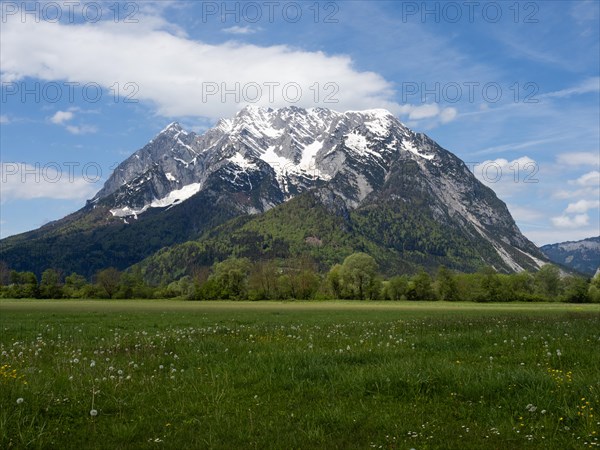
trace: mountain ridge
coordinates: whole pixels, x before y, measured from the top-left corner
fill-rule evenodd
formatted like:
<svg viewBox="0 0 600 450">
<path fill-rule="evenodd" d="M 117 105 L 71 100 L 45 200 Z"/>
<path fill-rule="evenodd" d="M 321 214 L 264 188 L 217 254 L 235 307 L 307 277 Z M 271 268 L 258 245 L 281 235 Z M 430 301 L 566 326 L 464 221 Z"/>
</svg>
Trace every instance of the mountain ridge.
<svg viewBox="0 0 600 450">
<path fill-rule="evenodd" d="M 574 241 L 568 241 L 552 244 L 548 244 L 540 247 L 541 251 L 553 262 L 560 265 L 592 277 L 600 268 L 600 236 Z"/>
</svg>

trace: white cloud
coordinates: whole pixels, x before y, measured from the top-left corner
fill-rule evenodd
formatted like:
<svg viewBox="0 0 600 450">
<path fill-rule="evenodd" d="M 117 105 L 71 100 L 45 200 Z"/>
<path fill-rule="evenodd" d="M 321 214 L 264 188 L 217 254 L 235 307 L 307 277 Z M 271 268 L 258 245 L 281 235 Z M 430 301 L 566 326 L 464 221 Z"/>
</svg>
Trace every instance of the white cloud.
<svg viewBox="0 0 600 450">
<path fill-rule="evenodd" d="M 545 229 L 538 229 L 524 230 L 524 235 L 538 246 L 562 242 L 569 240 L 573 241 L 587 238 L 598 235 L 598 229 L 594 227 L 581 228 L 575 229 L 558 229 L 549 227 Z"/>
<path fill-rule="evenodd" d="M 598 1 L 593 0 L 582 0 L 571 3 L 571 16 L 580 24 L 590 21 L 593 22 L 597 22 L 599 15 Z"/>
<path fill-rule="evenodd" d="M 592 171 L 583 175 L 576 180 L 574 180 L 574 183 L 581 186 L 589 186 L 594 187 L 600 185 L 600 171 Z"/>
<path fill-rule="evenodd" d="M 600 166 L 600 154 L 597 152 L 572 152 L 570 153 L 562 153 L 557 155 L 557 163 L 560 164 L 570 166 Z"/>
<path fill-rule="evenodd" d="M 559 199 L 578 199 L 578 202 L 569 204 L 569 208 L 578 208 L 575 205 L 579 204 L 583 205 L 583 202 L 588 202 L 585 204 L 595 204 L 600 196 L 600 171 L 590 171 L 573 180 L 568 180 L 567 184 L 571 185 L 580 186 L 574 190 L 560 189 L 552 193 L 552 197 Z"/>
<path fill-rule="evenodd" d="M 9 116 L 2 114 L 4 115 L 0 115 L 0 124 L 8 124 L 10 121 L 8 117 Z"/>
<path fill-rule="evenodd" d="M 585 80 L 576 86 L 544 94 L 537 96 L 541 99 L 548 98 L 562 98 L 569 97 L 573 95 L 577 95 L 598 92 L 600 92 L 600 77 L 593 77 Z"/>
<path fill-rule="evenodd" d="M 65 127 L 69 133 L 77 135 L 88 134 L 97 132 L 97 128 L 95 126 L 85 125 L 77 126 L 69 125 Z"/>
<path fill-rule="evenodd" d="M 580 228 L 589 225 L 589 218 L 588 214 L 579 214 L 572 217 L 565 215 L 560 216 L 551 218 L 552 223 L 557 227 L 562 228 Z"/>
<path fill-rule="evenodd" d="M 256 33 L 260 29 L 258 28 L 253 28 L 249 26 L 236 26 L 238 25 L 223 29 L 224 32 L 232 34 L 244 35 Z"/>
<path fill-rule="evenodd" d="M 44 198 L 66 200 L 85 200 L 91 198 L 98 189 L 98 180 L 75 176 L 74 172 L 69 172 L 68 167 L 62 168 L 55 164 L 49 164 L 42 166 L 38 164 L 33 165 L 18 163 L 1 163 L 1 203 L 13 200 L 28 200 L 38 198 Z"/>
<path fill-rule="evenodd" d="M 64 124 L 64 122 L 71 121 L 69 120 L 73 119 L 74 115 L 71 111 L 62 111 L 58 110 L 50 119 L 50 121 L 55 124 L 60 125 Z"/>
<path fill-rule="evenodd" d="M 553 197 L 559 199 L 564 199 L 583 198 L 581 197 L 590 198 L 600 198 L 600 187 L 586 187 L 581 189 L 577 189 L 573 191 L 565 190 L 561 190 L 554 192 Z"/>
<path fill-rule="evenodd" d="M 90 125 L 71 125 L 67 123 L 70 122 L 76 117 L 73 111 L 80 111 L 79 108 L 74 107 L 66 111 L 58 111 L 49 119 L 52 123 L 63 126 L 69 133 L 77 135 L 88 134 L 97 132 L 97 127 Z"/>
<path fill-rule="evenodd" d="M 598 208 L 600 207 L 600 200 L 580 200 L 574 203 L 569 203 L 565 212 L 568 213 L 586 213 L 588 210 Z"/>
<path fill-rule="evenodd" d="M 457 111 L 455 108 L 449 107 L 443 109 L 440 114 L 440 121 L 443 123 L 448 123 L 454 120 L 457 116 Z"/>
<path fill-rule="evenodd" d="M 520 206 L 509 204 L 508 207 L 510 212 L 514 219 L 518 222 L 534 222 L 538 221 L 542 219 L 547 216 L 543 212 L 535 209 L 529 206 Z"/>
<path fill-rule="evenodd" d="M 502 152 L 521 150 L 527 148 L 539 146 L 541 144 L 557 141 L 553 136 L 552 138 L 548 138 L 531 140 L 523 141 L 512 143 L 499 145 L 485 148 L 481 150 L 470 153 L 473 155 L 480 155 L 491 154 L 504 153 Z M 465 116 L 472 113 L 465 113 Z"/>
<path fill-rule="evenodd" d="M 424 105 L 416 106 L 411 109 L 409 113 L 409 120 L 417 120 L 434 117 L 440 114 L 440 107 L 436 104 L 426 104 Z"/>
<path fill-rule="evenodd" d="M 233 42 L 210 44 L 192 40 L 179 33 L 167 30 L 160 20 L 141 20 L 136 24 L 106 21 L 93 24 L 67 24 L 27 21 L 21 22 L 18 15 L 8 17 L 1 30 L 2 48 L 0 59 L 3 80 L 17 81 L 27 76 L 49 81 L 94 82 L 107 89 L 116 84 L 134 83 L 139 89 L 133 98 L 153 104 L 158 114 L 169 117 L 186 116 L 214 118 L 231 116 L 247 103 L 263 106 L 276 107 L 294 105 L 304 107 L 319 105 L 339 110 L 353 110 L 371 108 L 386 108 L 397 114 L 401 107 L 392 100 L 394 93 L 392 85 L 377 73 L 356 70 L 350 57 L 343 55 L 329 55 L 319 51 L 305 51 L 284 45 L 262 46 Z M 238 99 L 233 94 L 221 96 L 226 88 L 240 94 Z M 299 92 L 289 83 L 298 83 Z M 261 91 L 257 97 L 257 84 Z"/>
<path fill-rule="evenodd" d="M 426 128 L 433 128 L 438 125 L 448 123 L 454 120 L 458 116 L 458 111 L 452 107 L 440 108 L 439 104 L 425 104 L 421 105 L 403 104 L 396 112 L 401 116 L 407 116 L 408 122 L 407 120 L 406 125 L 412 128 L 423 126 Z M 424 126 L 420 121 L 425 121 Z"/>
<path fill-rule="evenodd" d="M 473 169 L 474 175 L 484 184 L 494 190 L 499 197 L 506 198 L 520 193 L 526 189 L 531 189 L 537 185 L 539 181 L 537 177 L 539 168 L 537 162 L 528 156 L 524 156 L 510 161 L 504 158 L 500 158 L 493 160 L 489 160 L 476 164 Z"/>
</svg>

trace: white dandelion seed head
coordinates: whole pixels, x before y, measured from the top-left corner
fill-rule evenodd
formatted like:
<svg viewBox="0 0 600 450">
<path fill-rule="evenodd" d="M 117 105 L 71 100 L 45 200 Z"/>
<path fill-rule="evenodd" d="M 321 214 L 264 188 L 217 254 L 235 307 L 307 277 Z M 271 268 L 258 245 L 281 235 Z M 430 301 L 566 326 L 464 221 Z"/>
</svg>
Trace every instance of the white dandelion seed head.
<svg viewBox="0 0 600 450">
<path fill-rule="evenodd" d="M 98 415 L 98 411 L 95 409 L 91 409 L 89 414 L 90 414 L 91 417 L 96 417 Z"/>
<path fill-rule="evenodd" d="M 18 404 L 22 404 L 24 401 L 24 399 L 20 397 L 21 398 L 17 398 L 16 403 Z"/>
</svg>

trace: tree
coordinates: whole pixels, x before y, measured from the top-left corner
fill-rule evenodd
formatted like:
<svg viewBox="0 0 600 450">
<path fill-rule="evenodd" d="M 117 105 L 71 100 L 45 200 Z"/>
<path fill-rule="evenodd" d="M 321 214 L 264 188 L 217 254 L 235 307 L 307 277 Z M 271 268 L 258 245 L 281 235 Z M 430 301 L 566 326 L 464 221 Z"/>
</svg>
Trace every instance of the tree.
<svg viewBox="0 0 600 450">
<path fill-rule="evenodd" d="M 112 297 L 122 299 L 141 298 L 153 298 L 154 294 L 154 289 L 148 285 L 144 283 L 142 275 L 140 271 L 129 271 L 121 273 L 117 292 Z"/>
<path fill-rule="evenodd" d="M 555 299 L 559 296 L 560 290 L 560 272 L 557 267 L 546 263 L 534 276 L 535 280 L 536 289 L 540 294 L 544 296 L 549 300 Z"/>
<path fill-rule="evenodd" d="M 254 265 L 249 277 L 248 283 L 250 299 L 254 300 L 266 300 L 275 298 L 277 289 L 277 273 L 278 269 L 272 261 L 267 262 L 259 262 Z"/>
<path fill-rule="evenodd" d="M 406 297 L 408 290 L 409 280 L 406 275 L 402 275 L 393 277 L 388 281 L 386 289 L 387 298 L 391 300 L 401 300 Z"/>
<path fill-rule="evenodd" d="M 451 271 L 444 266 L 440 266 L 438 270 L 437 277 L 437 289 L 439 296 L 442 300 L 449 301 L 455 301 L 459 300 L 458 289 L 458 285 L 454 275 Z"/>
<path fill-rule="evenodd" d="M 343 291 L 342 276 L 342 266 L 339 264 L 335 264 L 330 270 L 327 276 L 327 283 L 335 299 L 339 299 L 342 298 Z"/>
<path fill-rule="evenodd" d="M 11 284 L 10 295 L 16 298 L 37 298 L 39 294 L 38 282 L 37 278 L 33 272 L 18 272 L 13 270 L 10 274 L 10 280 Z"/>
<path fill-rule="evenodd" d="M 102 287 L 107 294 L 109 298 L 112 298 L 114 294 L 118 291 L 121 277 L 121 273 L 114 267 L 112 267 L 99 271 L 96 276 L 96 280 L 98 284 Z"/>
<path fill-rule="evenodd" d="M 342 279 L 345 287 L 357 298 L 364 301 L 366 295 L 372 296 L 375 288 L 378 266 L 375 260 L 370 256 L 364 253 L 355 253 L 346 258 L 342 266 Z"/>
<path fill-rule="evenodd" d="M 431 278 L 429 274 L 423 270 L 422 270 L 412 278 L 409 284 L 407 295 L 408 300 L 436 300 L 436 296 L 432 286 L 432 282 Z"/>
<path fill-rule="evenodd" d="M 487 266 L 481 270 L 481 284 L 483 291 L 484 297 L 479 299 L 481 301 L 490 301 L 495 302 L 499 301 L 504 300 L 502 293 L 502 284 L 498 274 L 494 268 Z"/>
<path fill-rule="evenodd" d="M 293 291 L 291 278 L 288 273 L 284 273 L 277 277 L 276 286 L 277 298 L 282 299 L 289 299 L 293 298 Z"/>
<path fill-rule="evenodd" d="M 320 283 L 319 277 L 312 269 L 306 269 L 293 272 L 290 277 L 293 298 L 303 300 L 312 299 L 317 291 Z"/>
<path fill-rule="evenodd" d="M 178 280 L 171 282 L 167 287 L 164 295 L 170 298 L 175 297 L 192 298 L 194 294 L 194 283 L 190 275 L 186 275 Z"/>
<path fill-rule="evenodd" d="M 518 273 L 509 275 L 507 290 L 511 295 L 512 299 L 519 301 L 532 301 L 541 300 L 541 298 L 535 296 L 535 280 L 533 275 L 527 271 L 523 271 Z"/>
<path fill-rule="evenodd" d="M 588 291 L 588 295 L 590 302 L 595 303 L 600 303 L 600 268 L 591 280 L 590 285 Z"/>
<path fill-rule="evenodd" d="M 0 287 L 8 285 L 10 281 L 10 271 L 8 266 L 5 261 L 0 261 Z"/>
<path fill-rule="evenodd" d="M 230 257 L 222 262 L 215 264 L 213 273 L 210 278 L 215 282 L 222 299 L 243 299 L 247 298 L 248 283 L 248 276 L 251 266 L 250 261 L 246 258 L 240 258 Z"/>
<path fill-rule="evenodd" d="M 571 303 L 586 303 L 589 301 L 588 292 L 588 283 L 584 278 L 576 276 L 570 276 L 565 279 L 565 289 L 563 297 L 563 301 Z"/>
<path fill-rule="evenodd" d="M 46 269 L 42 274 L 40 285 L 40 294 L 42 298 L 52 299 L 59 298 L 63 298 L 63 292 L 62 287 L 60 281 L 60 275 L 57 270 L 51 269 Z"/>
<path fill-rule="evenodd" d="M 68 298 L 80 298 L 84 297 L 84 289 L 88 284 L 86 278 L 76 273 L 73 273 L 65 278 L 65 282 L 63 288 L 64 295 Z"/>
<path fill-rule="evenodd" d="M 314 298 L 320 284 L 320 277 L 317 275 L 316 270 L 317 266 L 314 260 L 308 255 L 304 255 L 298 259 L 292 260 L 292 266 L 289 270 L 292 293 L 292 298 L 305 300 Z"/>
</svg>

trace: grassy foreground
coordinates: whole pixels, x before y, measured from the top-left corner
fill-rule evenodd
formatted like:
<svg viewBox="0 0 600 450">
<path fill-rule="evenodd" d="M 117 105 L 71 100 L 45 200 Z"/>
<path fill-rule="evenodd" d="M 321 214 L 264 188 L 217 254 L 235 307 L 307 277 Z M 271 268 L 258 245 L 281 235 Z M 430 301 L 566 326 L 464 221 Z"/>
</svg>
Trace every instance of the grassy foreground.
<svg viewBox="0 0 600 450">
<path fill-rule="evenodd" d="M 403 303 L 334 302 L 322 303 L 135 301 L 17 301 L 0 301 L 0 448 L 117 448 L 256 448 L 517 449 L 528 448 L 563 449 L 600 447 L 600 307 L 596 305 L 541 304 Z"/>
</svg>

